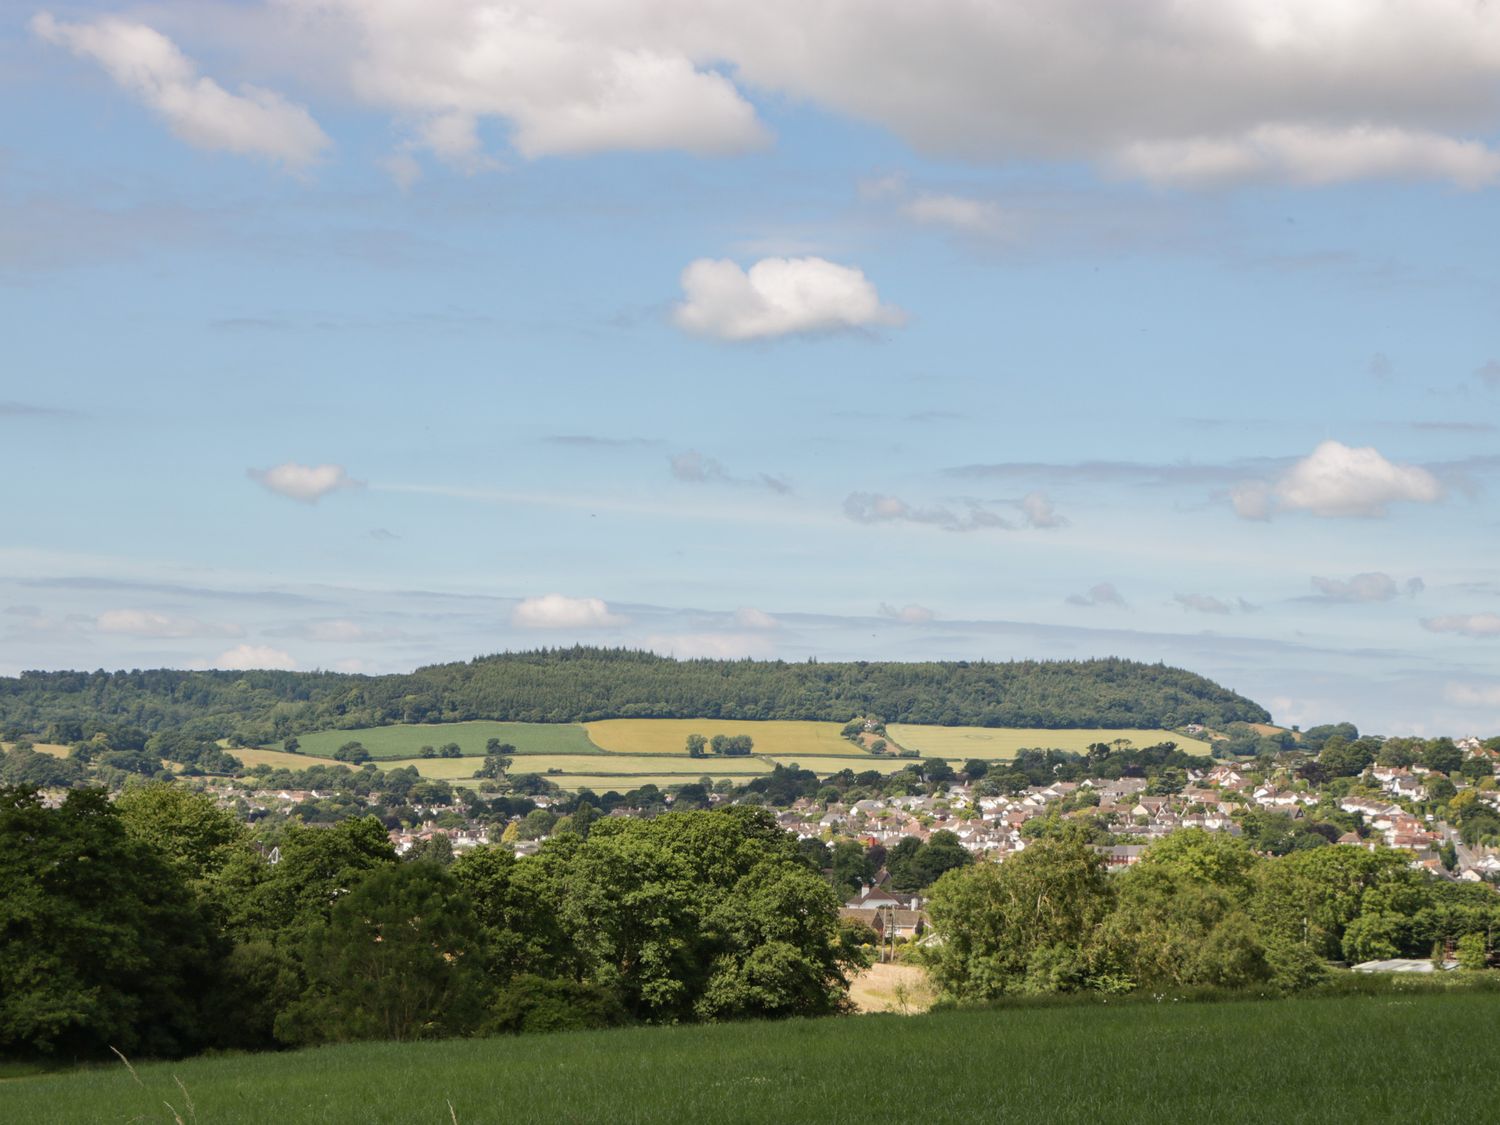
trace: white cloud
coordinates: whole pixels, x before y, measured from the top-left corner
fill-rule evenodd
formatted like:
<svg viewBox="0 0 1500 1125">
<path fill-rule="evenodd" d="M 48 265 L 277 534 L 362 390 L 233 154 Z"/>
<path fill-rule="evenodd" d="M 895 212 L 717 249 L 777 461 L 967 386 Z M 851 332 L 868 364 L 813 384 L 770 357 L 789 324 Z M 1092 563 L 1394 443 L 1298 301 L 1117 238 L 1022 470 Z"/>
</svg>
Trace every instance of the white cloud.
<svg viewBox="0 0 1500 1125">
<path fill-rule="evenodd" d="M 120 88 L 128 91 L 165 119 L 174 134 L 193 147 L 260 156 L 299 170 L 314 162 L 331 142 L 306 109 L 288 101 L 276 92 L 245 84 L 238 94 L 230 93 L 212 79 L 198 74 L 196 67 L 170 39 L 146 25 L 108 16 L 88 23 L 63 23 L 44 11 L 33 18 L 31 28 L 38 37 L 100 64 Z"/>
<path fill-rule="evenodd" d="M 296 662 L 287 652 L 267 646 L 247 644 L 242 644 L 220 654 L 214 662 L 214 667 L 226 670 L 245 670 L 264 669 L 291 670 L 296 667 Z"/>
<path fill-rule="evenodd" d="M 442 158 L 470 166 L 478 154 L 477 123 L 488 117 L 508 122 L 512 146 L 525 157 L 607 151 L 676 149 L 707 155 L 737 153 L 763 147 L 771 136 L 730 79 L 710 67 L 726 56 L 712 52 L 700 57 L 684 48 L 681 21 L 698 23 L 707 15 L 688 7 L 674 13 L 671 3 L 599 4 L 590 0 L 434 0 L 419 4 L 372 0 L 281 0 L 283 10 L 304 18 L 306 27 L 340 45 L 349 83 L 358 97 L 416 124 L 414 141 Z"/>
<path fill-rule="evenodd" d="M 916 604 L 909 604 L 898 608 L 888 603 L 881 603 L 879 610 L 880 615 L 908 624 L 925 624 L 934 620 L 936 616 L 934 611 L 926 607 Z"/>
<path fill-rule="evenodd" d="M 249 468 L 247 475 L 274 493 L 309 504 L 315 503 L 324 496 L 334 491 L 362 487 L 362 482 L 349 478 L 343 466 L 329 464 L 314 466 L 288 462 L 265 470 Z"/>
<path fill-rule="evenodd" d="M 684 300 L 673 310 L 677 326 L 691 333 L 735 341 L 901 325 L 906 317 L 898 308 L 882 304 L 875 287 L 858 268 L 839 265 L 818 257 L 762 259 L 746 270 L 731 260 L 698 259 L 681 273 Z"/>
<path fill-rule="evenodd" d="M 1497 182 L 1500 154 L 1486 145 L 1500 120 L 1500 6 L 1467 0 L 1141 0 L 1112 4 L 1091 0 L 926 0 L 870 0 L 858 5 L 826 0 L 425 0 L 268 0 L 265 10 L 281 42 L 296 41 L 310 78 L 392 114 L 413 145 L 471 167 L 491 121 L 522 156 L 672 148 L 706 155 L 743 152 L 766 144 L 770 136 L 742 89 L 881 125 L 924 152 L 976 161 L 1030 159 L 1091 162 L 1149 182 L 1192 185 L 1257 180 L 1321 184 L 1376 177 L 1442 179 L 1466 188 Z M 925 208 L 934 221 L 967 226 L 989 220 L 935 199 Z M 248 90 L 239 100 L 273 118 L 298 109 L 278 100 L 264 104 Z M 302 152 L 324 140 L 308 117 Z M 187 81 L 195 99 L 212 100 Z"/>
<path fill-rule="evenodd" d="M 1500 637 L 1500 614 L 1492 613 L 1478 613 L 1480 614 L 1442 616 L 1423 619 L 1421 623 L 1426 630 L 1441 633 L 1453 633 L 1476 638 Z"/>
<path fill-rule="evenodd" d="M 96 618 L 96 626 L 100 632 L 150 638 L 177 638 L 207 636 L 238 636 L 244 631 L 236 625 L 217 625 L 189 617 L 174 616 L 138 609 L 117 609 L 103 612 Z"/>
<path fill-rule="evenodd" d="M 687 633 L 649 635 L 643 643 L 648 650 L 680 659 L 720 659 L 765 658 L 773 655 L 774 649 L 770 640 L 763 635 L 747 633 Z"/>
<path fill-rule="evenodd" d="M 1500 708 L 1500 683 L 1481 685 L 1458 683 L 1450 683 L 1445 686 L 1444 696 L 1447 701 L 1460 706 L 1494 708 Z"/>
<path fill-rule="evenodd" d="M 1246 519 L 1267 520 L 1276 509 L 1303 511 L 1322 517 L 1384 517 L 1390 505 L 1397 502 L 1432 503 L 1442 499 L 1443 489 L 1434 474 L 1419 466 L 1392 462 L 1372 447 L 1351 447 L 1328 439 L 1274 482 L 1249 481 L 1233 489 L 1230 497 L 1237 514 Z"/>
<path fill-rule="evenodd" d="M 1065 600 L 1068 604 L 1083 607 L 1111 606 L 1124 607 L 1126 603 L 1124 598 L 1113 584 L 1108 582 L 1101 582 L 1091 587 L 1086 593 L 1069 595 Z"/>
<path fill-rule="evenodd" d="M 1472 190 L 1500 181 L 1500 153 L 1478 142 L 1400 128 L 1357 125 L 1335 129 L 1301 124 L 1265 124 L 1237 136 L 1139 141 L 1122 147 L 1111 163 L 1118 172 L 1155 183 L 1194 186 L 1251 180 L 1265 180 L 1315 186 L 1367 179 L 1441 179 Z"/>
<path fill-rule="evenodd" d="M 612 613 L 604 601 L 597 598 L 572 598 L 557 593 L 526 598 L 515 606 L 510 617 L 512 625 L 522 628 L 559 628 L 578 629 L 611 627 L 627 623 L 628 618 Z"/>
<path fill-rule="evenodd" d="M 856 522 L 868 524 L 903 522 L 931 525 L 948 531 L 965 532 L 986 529 L 1010 529 L 1012 525 L 1000 516 L 976 504 L 971 504 L 967 512 L 961 516 L 945 506 L 917 507 L 895 496 L 865 492 L 855 492 L 846 497 L 843 508 L 846 516 Z"/>
<path fill-rule="evenodd" d="M 735 611 L 735 622 L 740 628 L 763 630 L 773 630 L 780 628 L 780 622 L 773 616 L 758 609 L 750 607 L 741 607 Z"/>
<path fill-rule="evenodd" d="M 1028 526 L 1038 529 L 1049 529 L 1067 526 L 1068 520 L 1056 512 L 1050 497 L 1045 492 L 1035 491 L 1025 495 L 1021 501 L 1021 508 Z"/>
</svg>

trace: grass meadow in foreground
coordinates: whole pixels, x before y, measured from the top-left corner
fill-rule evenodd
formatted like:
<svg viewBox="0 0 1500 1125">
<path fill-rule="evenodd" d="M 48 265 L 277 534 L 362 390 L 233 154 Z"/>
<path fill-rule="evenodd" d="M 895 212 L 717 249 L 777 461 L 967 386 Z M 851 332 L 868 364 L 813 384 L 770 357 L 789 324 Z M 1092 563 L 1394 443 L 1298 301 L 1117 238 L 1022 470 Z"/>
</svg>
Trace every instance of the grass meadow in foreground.
<svg viewBox="0 0 1500 1125">
<path fill-rule="evenodd" d="M 518 754 L 585 754 L 598 752 L 581 724 L 473 721 L 441 724 L 407 724 L 343 730 L 328 730 L 298 735 L 300 754 L 330 758 L 340 746 L 350 741 L 359 741 L 375 759 L 415 758 L 423 745 L 439 747 L 451 742 L 459 745 L 464 755 L 482 757 L 485 753 L 487 740 L 493 737 L 516 747 Z"/>
<path fill-rule="evenodd" d="M 1183 752 L 1207 756 L 1211 751 L 1210 743 L 1162 730 L 1126 729 L 1076 729 L 953 727 L 891 723 L 886 727 L 889 734 L 901 747 L 917 750 L 926 756 L 942 757 L 957 765 L 968 759 L 1011 759 L 1022 749 L 1055 749 L 1082 753 L 1093 743 L 1126 738 L 1138 749 L 1172 740 Z"/>
<path fill-rule="evenodd" d="M 889 1116 L 932 1122 L 1450 1122 L 1493 1121 L 1500 1096 L 1499 995 L 1494 993 L 1406 994 L 1394 991 L 1370 996 L 1226 1003 L 1132 1003 L 937 1012 L 925 1015 L 657 1028 L 426 1043 L 350 1045 L 279 1054 L 225 1056 L 136 1066 L 137 1078 L 121 1064 L 0 1082 L 0 1119 L 21 1122 L 169 1122 L 220 1125 L 227 1122 L 420 1123 L 459 1125 L 577 1122 L 864 1122 Z"/>
</svg>

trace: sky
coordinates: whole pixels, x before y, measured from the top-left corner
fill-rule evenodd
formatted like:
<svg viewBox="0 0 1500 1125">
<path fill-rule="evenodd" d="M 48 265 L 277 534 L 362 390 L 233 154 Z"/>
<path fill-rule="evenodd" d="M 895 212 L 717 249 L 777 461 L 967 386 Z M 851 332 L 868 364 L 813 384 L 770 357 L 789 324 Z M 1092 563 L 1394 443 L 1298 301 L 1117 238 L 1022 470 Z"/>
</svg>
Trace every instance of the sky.
<svg viewBox="0 0 1500 1125">
<path fill-rule="evenodd" d="M 421 0 L 68 0 L 0 9 L 0 669 L 262 667 L 387 672 L 493 652 L 582 643 L 697 657 L 893 660 L 1124 657 L 1186 667 L 1254 698 L 1287 725 L 1350 721 L 1373 734 L 1496 734 L 1500 720 L 1500 7 L 1463 0 L 925 0 Z"/>
</svg>

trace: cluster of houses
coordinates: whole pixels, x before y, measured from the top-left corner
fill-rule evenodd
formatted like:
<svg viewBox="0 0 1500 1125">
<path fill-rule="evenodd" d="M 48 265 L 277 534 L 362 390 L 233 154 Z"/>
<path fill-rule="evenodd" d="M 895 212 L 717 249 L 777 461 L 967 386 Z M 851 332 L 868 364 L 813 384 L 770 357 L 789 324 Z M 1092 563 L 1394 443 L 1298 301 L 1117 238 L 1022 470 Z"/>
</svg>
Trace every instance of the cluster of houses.
<svg viewBox="0 0 1500 1125">
<path fill-rule="evenodd" d="M 935 794 L 865 798 L 845 804 L 802 799 L 777 814 L 779 825 L 800 838 L 849 838 L 890 847 L 908 836 L 925 842 L 938 830 L 950 831 L 969 851 L 998 861 L 1028 846 L 1027 821 L 1065 811 L 1095 815 L 1107 820 L 1119 844 L 1099 849 L 1111 868 L 1133 865 L 1150 843 L 1183 828 L 1240 834 L 1236 814 L 1256 807 L 1300 820 L 1322 799 L 1315 786 L 1259 781 L 1233 762 L 1187 772 L 1187 784 L 1176 794 L 1151 794 L 1145 778 L 1064 780 L 1008 796 L 984 795 L 973 784 L 954 784 Z M 1416 815 L 1411 806 L 1427 798 L 1428 771 L 1419 766 L 1404 768 L 1374 766 L 1365 774 L 1365 793 L 1378 787 L 1381 796 L 1349 796 L 1339 801 L 1339 809 L 1361 817 L 1367 835 L 1345 833 L 1339 845 L 1369 847 L 1380 844 L 1413 852 L 1413 865 L 1448 875 L 1438 850 L 1451 842 L 1459 860 L 1453 876 L 1471 881 L 1500 879 L 1500 849 L 1464 847 L 1451 827 L 1429 815 Z M 391 829 L 390 840 L 400 855 L 445 834 L 455 852 L 501 840 L 501 827 L 455 816 L 457 807 L 419 809 L 426 819 L 419 827 Z M 316 790 L 248 790 L 227 786 L 212 791 L 222 802 L 263 814 L 287 813 L 297 806 L 337 796 Z M 916 927 L 919 905 L 896 902 L 884 905 L 902 915 L 897 927 Z M 508 840 L 518 855 L 533 854 L 542 840 Z M 1478 797 L 1500 809 L 1500 791 L 1477 790 Z M 848 910 L 867 912 L 881 908 L 881 903 L 850 901 Z M 615 808 L 612 816 L 642 815 L 639 810 Z"/>
</svg>

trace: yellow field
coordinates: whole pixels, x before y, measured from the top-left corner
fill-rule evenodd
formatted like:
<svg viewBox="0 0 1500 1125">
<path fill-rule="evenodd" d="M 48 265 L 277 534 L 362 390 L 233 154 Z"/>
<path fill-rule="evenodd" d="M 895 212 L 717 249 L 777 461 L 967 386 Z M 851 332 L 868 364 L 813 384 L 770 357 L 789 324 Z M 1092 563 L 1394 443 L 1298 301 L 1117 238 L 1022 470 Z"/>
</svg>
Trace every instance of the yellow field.
<svg viewBox="0 0 1500 1125">
<path fill-rule="evenodd" d="M 859 1012 L 894 1012 L 900 1014 L 918 1014 L 929 1009 L 936 1001 L 936 994 L 924 971 L 912 965 L 897 963 L 877 963 L 859 972 L 851 981 L 850 998 Z"/>
<path fill-rule="evenodd" d="M 902 747 L 959 763 L 967 759 L 1010 759 L 1022 748 L 1055 749 L 1082 753 L 1093 742 L 1113 743 L 1117 739 L 1129 739 L 1134 747 L 1140 748 L 1171 740 L 1184 752 L 1207 756 L 1211 751 L 1207 742 L 1160 730 L 1124 729 L 1069 729 L 953 727 L 898 724 L 889 724 L 887 728 L 891 738 Z"/>
<path fill-rule="evenodd" d="M 891 756 L 869 756 L 835 757 L 812 755 L 778 755 L 772 760 L 784 766 L 794 763 L 803 769 L 812 771 L 821 778 L 847 768 L 859 773 L 873 770 L 883 774 L 895 773 L 909 765 L 920 765 L 921 759 L 902 759 Z"/>
<path fill-rule="evenodd" d="M 44 753 L 61 758 L 65 758 L 70 756 L 71 751 L 68 746 L 59 744 L 35 743 L 33 748 L 36 752 Z M 12 748 L 8 743 L 6 749 Z"/>
<path fill-rule="evenodd" d="M 709 719 L 620 719 L 599 721 L 585 724 L 590 739 L 600 748 L 613 753 L 638 754 L 672 754 L 686 756 L 685 744 L 688 734 L 698 733 L 710 739 L 716 735 L 749 735 L 754 741 L 753 753 L 778 756 L 846 753 L 854 747 L 840 736 L 841 723 L 786 721 L 752 721 Z M 711 756 L 704 761 L 721 760 Z"/>
<path fill-rule="evenodd" d="M 338 763 L 332 763 L 326 759 L 312 758 L 303 755 L 291 754 L 280 751 L 252 748 L 226 749 L 226 752 L 238 759 L 247 767 L 264 764 L 279 769 L 302 770 L 315 766 L 325 766 Z"/>
</svg>

